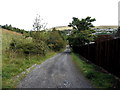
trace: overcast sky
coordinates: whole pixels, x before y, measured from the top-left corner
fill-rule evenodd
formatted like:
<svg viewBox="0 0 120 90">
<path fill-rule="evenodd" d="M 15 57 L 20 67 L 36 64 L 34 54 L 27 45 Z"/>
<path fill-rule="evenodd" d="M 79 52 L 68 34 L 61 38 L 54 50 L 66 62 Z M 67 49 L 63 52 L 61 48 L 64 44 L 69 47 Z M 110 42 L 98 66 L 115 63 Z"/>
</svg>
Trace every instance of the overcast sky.
<svg viewBox="0 0 120 90">
<path fill-rule="evenodd" d="M 36 16 L 38 14 L 43 18 L 43 22 L 44 22 L 48 23 L 47 27 L 50 28 L 50 27 L 59 26 L 65 26 L 69 24 L 72 20 L 72 17 L 78 17 L 79 19 L 84 18 L 88 16 L 91 16 L 92 18 L 96 18 L 96 22 L 92 23 L 95 25 L 118 25 L 118 1 L 120 1 L 120 0 L 0 0 L 1 5 L 0 6 L 0 25 L 10 24 L 21 29 L 31 30 L 32 28 L 33 23 Z"/>
</svg>

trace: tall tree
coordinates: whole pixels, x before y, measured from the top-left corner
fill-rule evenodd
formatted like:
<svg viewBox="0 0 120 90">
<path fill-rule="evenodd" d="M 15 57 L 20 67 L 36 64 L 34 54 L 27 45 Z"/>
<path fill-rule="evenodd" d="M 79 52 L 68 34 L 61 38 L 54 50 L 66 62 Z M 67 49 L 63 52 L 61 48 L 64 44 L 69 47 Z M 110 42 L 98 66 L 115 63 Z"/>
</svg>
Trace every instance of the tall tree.
<svg viewBox="0 0 120 90">
<path fill-rule="evenodd" d="M 73 30 L 71 35 L 69 36 L 68 41 L 69 39 L 69 44 L 74 47 L 78 47 L 86 44 L 87 42 L 87 44 L 94 40 L 95 36 L 96 35 L 92 34 L 96 32 L 90 28 L 93 27 L 94 27 L 92 23 L 92 22 L 96 20 L 93 18 L 92 20 L 91 17 L 86 17 L 85 19 L 81 19 L 81 20 L 75 17 L 73 17 L 73 20 L 71 24 L 70 22 L 68 26 L 73 27 L 74 30 Z"/>
<path fill-rule="evenodd" d="M 93 22 L 97 20 L 94 18 L 92 18 L 88 16 L 89 17 L 84 18 L 86 19 L 81 19 L 81 20 L 75 17 L 73 17 L 73 20 L 71 24 L 70 22 L 68 26 L 73 27 L 73 29 L 80 31 L 83 30 L 87 30 L 91 28 L 92 27 L 94 27 L 92 23 Z"/>
<path fill-rule="evenodd" d="M 41 30 L 45 30 L 46 26 L 46 23 L 42 23 L 42 19 L 43 20 L 40 16 L 41 15 L 37 15 L 37 16 L 33 25 L 33 27 L 34 31 L 31 33 L 33 38 L 33 43 L 34 41 L 37 51 L 38 49 L 38 54 L 43 54 L 44 56 L 47 48 L 45 37 L 45 33 Z"/>
<path fill-rule="evenodd" d="M 33 29 L 38 31 L 45 30 L 47 23 L 43 23 L 42 21 L 44 20 L 39 16 L 41 15 L 37 15 L 33 25 Z"/>
</svg>

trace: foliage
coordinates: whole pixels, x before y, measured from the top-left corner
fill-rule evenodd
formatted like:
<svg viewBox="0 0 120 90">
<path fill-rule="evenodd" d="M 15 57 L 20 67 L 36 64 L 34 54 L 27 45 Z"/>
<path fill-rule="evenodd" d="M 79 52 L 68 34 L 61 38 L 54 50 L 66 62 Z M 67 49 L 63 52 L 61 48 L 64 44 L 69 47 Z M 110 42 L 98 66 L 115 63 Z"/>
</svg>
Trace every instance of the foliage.
<svg viewBox="0 0 120 90">
<path fill-rule="evenodd" d="M 19 77 L 16 77 L 16 75 L 19 75 L 21 72 L 25 71 L 27 69 L 32 66 L 33 64 L 40 64 L 45 61 L 47 59 L 56 54 L 56 53 L 51 50 L 50 50 L 46 52 L 46 55 L 44 56 L 42 54 L 41 55 L 35 54 L 36 52 L 34 53 L 32 51 L 33 48 L 30 47 L 34 47 L 35 44 L 33 43 L 33 39 L 32 38 L 24 38 L 24 36 L 20 34 L 9 32 L 7 30 L 1 29 L 0 30 L 2 30 L 2 33 L 3 35 L 2 35 L 2 41 L 3 41 L 2 46 L 4 47 L 2 49 L 3 52 L 2 52 L 2 70 L 3 72 L 2 72 L 2 86 L 3 88 L 14 88 L 16 86 L 17 83 L 16 81 L 16 78 L 18 79 Z M 32 53 L 27 54 L 26 51 L 32 52 Z M 16 47 L 17 49 L 15 49 L 15 47 L 11 47 L 16 45 Z M 10 47 L 14 49 L 9 50 Z M 12 44 L 12 43 L 15 44 L 15 45 L 9 45 Z M 33 46 L 32 44 L 34 44 Z M 39 51 L 39 49 L 37 49 Z M 25 52 L 26 54 L 24 54 Z M 24 53 L 21 52 L 24 52 Z M 47 34 L 45 36 L 46 36 Z"/>
<path fill-rule="evenodd" d="M 59 31 L 60 34 L 63 39 L 63 40 L 67 40 L 68 36 L 69 35 L 67 35 L 69 31 L 67 30 L 62 30 L 64 31 Z"/>
<path fill-rule="evenodd" d="M 47 44 L 49 48 L 55 51 L 59 51 L 63 48 L 64 48 L 66 43 L 65 42 L 64 38 L 62 36 L 59 31 L 57 31 L 54 27 L 53 31 L 49 32 L 49 37 L 47 41 Z"/>
<path fill-rule="evenodd" d="M 23 52 L 25 54 L 36 54 L 45 55 L 48 50 L 50 49 L 55 51 L 59 51 L 63 48 L 65 47 L 65 39 L 64 41 L 62 37 L 59 32 L 60 31 L 56 31 L 54 30 L 50 32 L 40 31 L 36 31 L 32 33 L 32 38 L 31 42 L 26 41 L 27 38 L 24 38 L 24 40 L 20 39 L 19 40 L 14 38 L 11 42 L 10 45 L 10 49 L 18 52 Z"/>
<path fill-rule="evenodd" d="M 78 32 L 74 32 L 74 34 L 71 34 L 68 38 L 70 46 L 74 46 L 78 47 L 86 44 L 86 43 L 90 43 L 89 42 L 94 40 L 95 36 L 96 35 L 93 35 L 91 30 L 83 30 L 85 31 L 81 31 L 77 33 Z"/>
<path fill-rule="evenodd" d="M 23 52 L 25 54 L 40 54 L 45 55 L 45 54 L 47 50 L 48 49 L 46 44 L 44 40 L 45 40 L 40 34 L 40 37 L 36 39 L 32 38 L 32 41 L 30 42 L 27 41 L 26 43 L 26 39 L 28 38 L 24 38 L 24 40 L 20 39 L 19 40 L 14 38 L 11 42 L 10 45 L 10 49 L 18 52 Z"/>
<path fill-rule="evenodd" d="M 19 40 L 19 39 L 23 39 L 23 36 L 21 34 L 9 32 L 8 30 L 0 29 L 2 32 L 2 42 L 3 40 L 2 45 L 2 51 L 4 51 L 8 49 L 9 49 L 10 44 L 12 39 L 15 38 Z M 28 41 L 29 41 L 29 40 L 28 39 Z"/>
<path fill-rule="evenodd" d="M 86 76 L 86 79 L 87 77 L 95 88 L 113 88 L 113 84 L 115 84 L 113 82 L 115 81 L 115 77 L 113 75 L 106 73 L 104 73 L 99 70 L 97 70 L 98 67 L 92 64 L 90 64 L 80 59 L 79 56 L 74 53 L 71 54 L 71 55 L 73 59 L 73 61 L 78 69 Z"/>
<path fill-rule="evenodd" d="M 41 23 L 42 18 L 41 20 L 40 16 L 39 16 L 37 17 L 36 18 L 33 26 L 34 30 L 34 31 L 29 32 L 30 34 L 28 36 L 30 35 L 32 39 L 32 42 L 24 42 L 24 40 L 14 40 L 16 39 L 12 40 L 12 41 L 10 45 L 10 49 L 12 49 L 12 50 L 20 52 L 21 51 L 25 53 L 26 54 L 32 54 L 30 53 L 34 54 L 45 55 L 47 51 L 47 50 L 51 49 L 55 51 L 59 51 L 63 48 L 65 47 L 65 42 L 64 38 L 58 30 L 57 32 L 54 28 L 54 30 L 50 32 L 48 32 L 44 30 L 41 30 L 45 28 L 44 24 Z M 25 39 L 27 39 L 26 37 Z"/>
<path fill-rule="evenodd" d="M 73 16 L 73 20 L 71 24 L 70 22 L 68 26 L 73 27 L 73 29 L 80 31 L 83 30 L 88 30 L 92 27 L 94 27 L 92 23 L 93 22 L 97 20 L 95 18 L 91 19 L 91 17 L 87 17 L 84 19 L 79 20 L 78 18 L 74 17 Z"/>
<path fill-rule="evenodd" d="M 96 32 L 90 28 L 93 27 L 92 23 L 91 22 L 95 21 L 95 19 L 91 19 L 91 17 L 88 17 L 84 19 L 80 20 L 77 18 L 73 17 L 73 19 L 72 24 L 71 22 L 69 26 L 71 26 L 75 29 L 72 31 L 72 33 L 68 38 L 70 46 L 74 47 L 78 47 L 83 45 L 88 44 L 92 41 L 94 40 L 95 36 L 96 35 L 92 34 Z"/>
<path fill-rule="evenodd" d="M 7 29 L 8 30 L 17 32 L 23 34 L 23 33 L 27 33 L 28 32 L 23 29 L 21 29 L 14 27 L 12 27 L 12 25 L 5 24 L 7 25 L 0 26 L 4 29 Z"/>
<path fill-rule="evenodd" d="M 15 88 L 15 87 L 18 83 L 18 78 L 20 81 L 23 77 L 20 76 L 22 71 L 23 72 L 25 73 L 26 69 L 27 69 L 33 65 L 36 64 L 40 64 L 46 60 L 47 59 L 51 57 L 56 54 L 55 52 L 51 51 L 47 52 L 47 54 L 45 56 L 41 55 L 37 56 L 39 55 L 27 55 L 20 53 L 16 53 L 9 51 L 11 52 L 8 52 L 3 55 L 3 59 L 2 72 L 3 70 L 2 77 L 2 87 L 5 88 Z M 20 77 L 16 77 L 16 75 L 18 76 Z"/>
<path fill-rule="evenodd" d="M 36 32 L 32 33 L 33 42 L 35 46 L 36 50 L 38 50 L 37 53 L 39 54 L 43 54 L 43 56 L 46 52 L 48 48 L 47 43 L 46 45 L 47 38 L 47 34 L 49 34 L 45 31 L 34 31 Z"/>
<path fill-rule="evenodd" d="M 63 39 L 62 35 L 57 31 L 47 32 L 42 30 L 42 31 L 37 29 L 37 31 L 32 31 L 28 33 L 27 32 L 23 34 L 27 37 L 22 36 L 24 35 L 22 34 L 14 33 L 7 30 L 4 30 L 3 33 L 4 34 L 2 38 L 2 39 L 4 42 L 2 43 L 4 50 L 3 49 L 3 54 L 2 59 L 3 57 L 3 63 L 2 67 L 3 71 L 2 79 L 3 79 L 2 83 L 3 88 L 14 88 L 16 84 L 17 84 L 15 80 L 15 76 L 19 74 L 24 71 L 32 65 L 38 63 L 36 64 L 40 64 L 48 58 L 54 55 L 56 53 L 53 51 L 58 51 L 62 49 L 65 45 L 65 41 Z M 50 42 L 49 41 L 50 39 L 50 38 L 54 39 L 54 43 L 53 44 Z M 11 26 L 5 25 L 11 30 L 16 31 L 14 30 L 9 28 L 13 26 Z M 54 47 L 48 47 L 51 43 Z M 36 28 L 38 27 L 33 27 Z M 48 41 L 49 43 L 48 45 Z M 19 78 L 18 76 L 17 78 Z"/>
<path fill-rule="evenodd" d="M 35 21 L 33 25 L 33 29 L 37 31 L 41 31 L 42 29 L 45 30 L 47 23 L 42 23 L 42 19 L 43 20 L 40 16 L 41 15 L 37 15 Z"/>
</svg>

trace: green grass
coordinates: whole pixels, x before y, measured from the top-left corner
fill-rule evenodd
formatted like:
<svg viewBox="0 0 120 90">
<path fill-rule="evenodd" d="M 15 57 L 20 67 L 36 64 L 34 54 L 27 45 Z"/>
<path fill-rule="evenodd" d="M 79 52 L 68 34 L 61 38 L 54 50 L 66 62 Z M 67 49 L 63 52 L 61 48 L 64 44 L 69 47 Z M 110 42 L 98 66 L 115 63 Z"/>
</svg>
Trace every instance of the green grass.
<svg viewBox="0 0 120 90">
<path fill-rule="evenodd" d="M 23 36 L 22 35 L 18 35 L 14 33 L 13 34 L 11 30 L 11 32 L 7 30 L 3 29 L 0 29 L 1 32 L 2 30 L 2 50 L 4 51 L 9 48 L 9 45 L 12 39 L 14 38 L 19 39 L 23 39 Z"/>
<path fill-rule="evenodd" d="M 0 29 L 0 90 L 2 87 L 2 42 L 1 44 L 2 38 L 2 31 Z"/>
<path fill-rule="evenodd" d="M 28 56 L 20 55 L 19 53 L 18 57 L 15 53 L 15 57 L 6 57 L 8 56 L 3 57 L 4 59 L 2 71 L 3 70 L 2 76 L 4 77 L 2 77 L 3 81 L 2 84 L 3 82 L 2 87 L 5 88 L 13 88 L 17 85 L 16 84 L 18 81 L 15 80 L 14 77 L 24 71 L 28 68 L 32 66 L 34 64 L 40 64 L 46 60 L 47 59 L 51 57 L 57 53 L 54 52 L 49 52 L 44 56 L 39 56 L 35 55 L 31 56 L 32 55 Z M 12 55 L 14 55 L 13 53 Z"/>
<path fill-rule="evenodd" d="M 114 33 L 98 33 L 95 35 L 112 35 Z"/>
<path fill-rule="evenodd" d="M 77 54 L 73 53 L 72 52 L 71 56 L 73 60 L 73 62 L 74 62 L 76 66 L 80 71 L 81 73 L 82 71 L 83 75 L 85 75 L 86 78 L 90 80 L 90 81 L 93 86 L 93 87 L 98 88 L 109 88 L 113 87 L 114 77 L 113 75 L 101 72 L 96 70 L 96 68 L 97 66 L 90 64 L 86 63 L 85 61 L 81 60 Z"/>
<path fill-rule="evenodd" d="M 20 74 L 22 73 L 20 72 L 26 72 L 26 68 L 27 69 L 33 65 L 36 64 L 40 64 L 46 60 L 47 59 L 51 57 L 56 54 L 56 53 L 52 51 L 48 51 L 46 55 L 44 56 L 40 55 L 42 56 L 34 55 L 26 55 L 22 53 L 18 53 L 8 50 L 9 49 L 9 45 L 12 39 L 24 40 L 24 42 L 29 42 L 33 41 L 30 39 L 26 39 L 23 37 L 24 36 L 17 33 L 11 31 L 5 30 L 0 29 L 1 32 L 2 30 L 2 54 L 3 52 L 2 57 L 2 87 L 5 88 L 14 88 L 19 80 L 21 80 L 25 75 L 26 74 L 22 74 L 19 78 L 20 79 L 16 79 L 15 77 Z"/>
</svg>

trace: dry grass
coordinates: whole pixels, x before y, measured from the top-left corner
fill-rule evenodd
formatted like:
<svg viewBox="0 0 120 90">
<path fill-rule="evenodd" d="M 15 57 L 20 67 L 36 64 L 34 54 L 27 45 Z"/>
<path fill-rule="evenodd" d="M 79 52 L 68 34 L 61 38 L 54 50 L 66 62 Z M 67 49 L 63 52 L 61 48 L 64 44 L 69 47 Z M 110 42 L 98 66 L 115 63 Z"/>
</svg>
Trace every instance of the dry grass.
<svg viewBox="0 0 120 90">
<path fill-rule="evenodd" d="M 73 28 L 72 27 L 64 26 L 57 26 L 59 27 L 55 27 L 48 29 L 51 30 L 54 28 L 57 30 L 61 30 L 60 31 L 64 30 L 68 30 L 68 29 L 72 30 Z"/>
<path fill-rule="evenodd" d="M 114 28 L 118 28 L 118 26 L 116 25 L 108 25 L 104 26 L 100 25 L 102 26 L 95 26 L 95 28 L 105 29 Z"/>
<path fill-rule="evenodd" d="M 18 35 L 22 35 L 22 34 L 15 32 L 9 30 L 3 29 L 0 29 L 1 30 L 2 30 L 2 33 L 8 33 Z"/>
<path fill-rule="evenodd" d="M 0 31 L 2 34 L 2 51 L 4 51 L 9 48 L 9 45 L 12 39 L 14 38 L 23 39 L 23 38 L 22 34 L 15 32 L 4 29 L 0 29 Z"/>
</svg>

